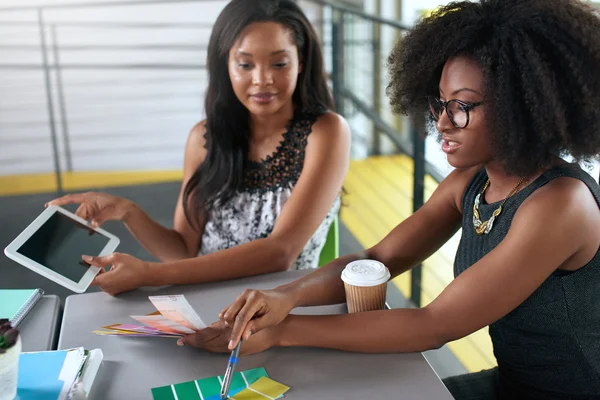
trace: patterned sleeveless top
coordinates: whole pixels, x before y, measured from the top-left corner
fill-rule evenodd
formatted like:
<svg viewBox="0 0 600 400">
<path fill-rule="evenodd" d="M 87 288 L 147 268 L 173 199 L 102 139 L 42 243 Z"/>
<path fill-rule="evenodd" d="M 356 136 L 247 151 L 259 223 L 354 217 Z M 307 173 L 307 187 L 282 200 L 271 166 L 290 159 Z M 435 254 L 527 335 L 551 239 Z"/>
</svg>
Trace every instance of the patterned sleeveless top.
<svg viewBox="0 0 600 400">
<path fill-rule="evenodd" d="M 276 220 L 290 196 L 303 169 L 306 145 L 314 123 L 320 114 L 314 113 L 299 113 L 290 122 L 281 142 L 276 151 L 261 162 L 249 161 L 243 186 L 230 201 L 218 207 L 209 215 L 204 231 L 199 256 L 223 250 L 269 236 L 273 230 Z M 339 196 L 335 201 L 326 217 L 310 239 L 294 263 L 291 269 L 306 269 L 317 268 L 320 254 L 325 243 L 330 226 L 341 207 Z"/>
<path fill-rule="evenodd" d="M 500 399 L 600 399 L 600 249 L 588 264 L 573 272 L 557 270 L 543 282 L 541 286 L 520 305 L 504 317 L 490 325 L 489 331 L 498 365 Z M 600 190 L 598 184 L 576 164 L 568 164 L 548 170 L 528 186 L 506 201 L 502 213 L 489 234 L 478 236 L 473 228 L 473 205 L 476 195 L 480 193 L 487 179 L 485 168 L 478 172 L 468 186 L 463 198 L 462 237 L 455 259 L 454 272 L 456 277 L 494 249 L 506 237 L 517 209 L 534 191 L 556 178 L 568 177 L 580 180 L 586 184 L 600 206 Z M 482 220 L 487 220 L 499 203 L 480 204 L 479 208 Z"/>
</svg>

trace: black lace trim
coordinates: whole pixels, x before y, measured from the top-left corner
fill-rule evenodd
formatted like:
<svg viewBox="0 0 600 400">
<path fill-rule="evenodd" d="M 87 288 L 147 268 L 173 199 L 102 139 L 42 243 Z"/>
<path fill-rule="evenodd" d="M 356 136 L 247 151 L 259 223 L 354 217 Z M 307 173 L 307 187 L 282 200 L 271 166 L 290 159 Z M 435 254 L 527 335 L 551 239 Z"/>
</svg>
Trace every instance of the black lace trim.
<svg viewBox="0 0 600 400">
<path fill-rule="evenodd" d="M 284 187 L 289 187 L 295 184 L 299 177 L 303 167 L 308 136 L 312 131 L 312 127 L 316 119 L 323 113 L 302 113 L 292 119 L 287 130 L 284 134 L 281 142 L 274 153 L 268 156 L 260 162 L 253 161 L 249 160 L 242 189 L 245 192 L 265 192 Z"/>
</svg>

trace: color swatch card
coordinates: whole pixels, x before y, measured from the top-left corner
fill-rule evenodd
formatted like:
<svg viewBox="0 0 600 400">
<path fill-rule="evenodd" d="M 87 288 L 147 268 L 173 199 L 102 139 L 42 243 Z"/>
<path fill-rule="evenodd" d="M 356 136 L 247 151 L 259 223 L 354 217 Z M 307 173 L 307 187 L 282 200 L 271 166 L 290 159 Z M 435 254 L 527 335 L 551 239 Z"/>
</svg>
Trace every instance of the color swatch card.
<svg viewBox="0 0 600 400">
<path fill-rule="evenodd" d="M 275 399 L 280 397 L 290 388 L 270 379 L 264 368 L 257 368 L 245 371 L 235 372 L 230 387 L 229 398 L 235 400 L 256 400 Z M 152 389 L 153 400 L 220 400 L 220 391 L 223 380 L 223 376 L 215 376 L 194 381 L 186 382 L 173 385 L 160 387 Z"/>
<path fill-rule="evenodd" d="M 170 296 L 149 296 L 150 300 L 158 310 L 158 312 L 146 315 L 136 315 L 131 317 L 144 325 L 122 324 L 115 324 L 103 327 L 104 330 L 97 330 L 93 332 L 100 335 L 139 337 L 179 337 L 193 333 L 206 327 L 204 323 L 191 306 L 186 299 L 184 295 L 174 295 Z"/>
<path fill-rule="evenodd" d="M 230 394 L 230 399 L 235 400 L 272 400 L 280 397 L 291 388 L 289 387 L 266 377 L 262 377 L 245 389 L 234 395 Z"/>
<path fill-rule="evenodd" d="M 173 296 L 150 296 L 149 298 L 161 315 L 174 323 L 187 328 L 191 331 L 197 331 L 205 328 L 206 326 L 186 299 L 184 295 L 177 295 Z"/>
<path fill-rule="evenodd" d="M 184 335 L 194 333 L 194 330 L 193 330 L 181 325 L 174 321 L 162 315 L 146 315 L 142 316 L 132 316 L 130 317 L 138 321 L 163 333 L 168 333 L 180 335 Z"/>
<path fill-rule="evenodd" d="M 119 336 L 142 337 L 154 336 L 157 337 L 165 337 L 178 338 L 183 335 L 179 334 L 165 333 L 153 327 L 130 324 L 114 324 L 112 325 L 101 327 L 105 330 L 96 330 L 92 332 L 98 335 Z"/>
</svg>

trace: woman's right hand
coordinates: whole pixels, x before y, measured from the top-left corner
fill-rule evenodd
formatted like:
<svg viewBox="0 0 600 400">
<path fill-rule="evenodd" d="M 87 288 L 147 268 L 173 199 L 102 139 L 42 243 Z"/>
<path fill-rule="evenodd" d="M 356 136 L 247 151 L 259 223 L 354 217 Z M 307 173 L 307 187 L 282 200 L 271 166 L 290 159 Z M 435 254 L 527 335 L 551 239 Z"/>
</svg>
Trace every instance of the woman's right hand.
<svg viewBox="0 0 600 400">
<path fill-rule="evenodd" d="M 88 192 L 86 193 L 70 194 L 50 201 L 44 206 L 62 206 L 68 204 L 80 204 L 75 214 L 80 217 L 88 221 L 92 227 L 97 227 L 106 221 L 113 220 L 125 221 L 135 206 L 133 202 L 123 198 L 99 192 Z"/>
<path fill-rule="evenodd" d="M 287 292 L 281 289 L 266 290 L 264 291 L 247 289 L 229 306 L 218 315 L 220 319 L 233 328 L 231 334 L 231 338 L 229 344 L 229 349 L 232 350 L 241 338 L 247 339 L 252 335 L 266 328 L 279 324 L 290 312 L 295 306 L 291 295 Z"/>
</svg>

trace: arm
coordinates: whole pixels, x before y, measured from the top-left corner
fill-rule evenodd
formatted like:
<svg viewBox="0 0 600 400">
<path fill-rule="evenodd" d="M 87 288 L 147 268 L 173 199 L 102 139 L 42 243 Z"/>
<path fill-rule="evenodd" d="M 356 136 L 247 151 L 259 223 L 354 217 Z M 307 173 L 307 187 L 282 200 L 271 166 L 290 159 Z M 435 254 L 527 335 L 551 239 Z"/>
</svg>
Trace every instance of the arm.
<svg viewBox="0 0 600 400">
<path fill-rule="evenodd" d="M 349 162 L 350 133 L 346 121 L 331 112 L 320 117 L 315 123 L 306 148 L 304 166 L 297 183 L 276 221 L 273 231 L 269 237 L 208 255 L 162 264 L 151 264 L 148 276 L 148 284 L 154 285 L 195 283 L 222 280 L 286 270 L 292 264 L 328 213 L 335 199 L 339 195 Z"/>
<path fill-rule="evenodd" d="M 599 218 L 595 201 L 583 183 L 566 179 L 558 179 L 539 190 L 524 203 L 516 214 L 511 228 L 505 239 L 492 251 L 458 277 L 427 307 L 420 309 L 402 309 L 333 316 L 288 316 L 284 322 L 274 328 L 280 346 L 313 346 L 363 352 L 407 352 L 420 351 L 440 347 L 445 343 L 465 336 L 501 318 L 517 307 L 534 292 L 553 271 L 560 267 L 585 265 L 596 253 L 600 236 L 597 232 Z"/>
<path fill-rule="evenodd" d="M 204 145 L 204 123 L 202 122 L 194 127 L 190 133 L 186 147 L 184 169 L 184 176 L 179 198 L 177 202 L 173 229 L 166 228 L 155 221 L 134 203 L 126 199 L 105 193 L 98 193 L 92 192 L 67 195 L 46 204 L 58 206 L 75 203 L 81 204 L 75 214 L 89 221 L 94 228 L 108 220 L 118 220 L 123 221 L 130 232 L 147 251 L 157 258 L 163 261 L 175 260 L 195 256 L 198 251 L 201 232 L 194 230 L 187 221 L 184 214 L 182 204 L 182 194 L 187 182 L 204 159 L 206 152 Z M 202 230 L 204 221 L 199 221 Z"/>
<path fill-rule="evenodd" d="M 339 303 L 345 301 L 345 295 L 343 283 L 340 278 L 342 271 L 349 262 L 361 259 L 373 259 L 381 262 L 390 270 L 391 276 L 395 277 L 419 264 L 440 248 L 459 228 L 461 221 L 461 209 L 462 193 L 477 169 L 463 171 L 454 171 L 442 182 L 424 206 L 400 224 L 375 246 L 361 253 L 340 258 L 301 279 L 279 288 L 293 299 L 293 306 L 308 306 Z"/>
<path fill-rule="evenodd" d="M 232 341 L 231 346 L 235 346 L 240 337 L 248 337 L 249 332 L 256 333 L 263 329 L 280 323 L 294 307 L 341 303 L 345 301 L 345 290 L 341 278 L 341 273 L 347 264 L 352 261 L 365 258 L 377 260 L 385 264 L 393 277 L 405 272 L 431 255 L 454 234 L 460 225 L 462 212 L 461 207 L 462 196 L 467 184 L 477 171 L 473 169 L 452 172 L 439 186 L 424 206 L 400 224 L 379 243 L 365 252 L 339 258 L 314 272 L 289 284 L 267 291 L 247 290 L 218 316 L 233 327 L 231 337 Z"/>
<path fill-rule="evenodd" d="M 205 220 L 199 221 L 200 231 L 194 229 L 188 222 L 185 216 L 182 201 L 183 192 L 187 183 L 204 159 L 206 154 L 204 134 L 205 134 L 204 121 L 197 124 L 191 131 L 188 138 L 185 151 L 183 179 L 175 210 L 174 225 L 172 229 L 164 227 L 152 219 L 140 208 L 131 202 L 130 210 L 124 222 L 131 233 L 145 249 L 155 257 L 164 262 L 179 260 L 197 256 Z"/>
</svg>

